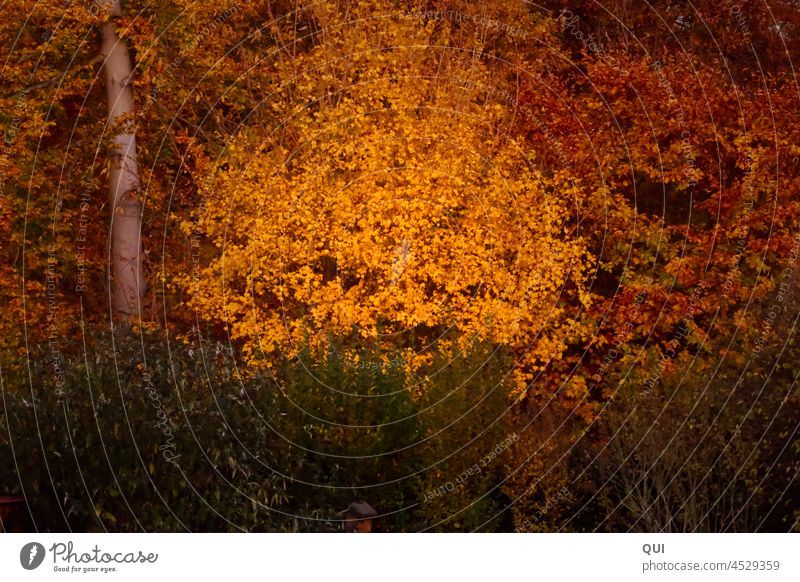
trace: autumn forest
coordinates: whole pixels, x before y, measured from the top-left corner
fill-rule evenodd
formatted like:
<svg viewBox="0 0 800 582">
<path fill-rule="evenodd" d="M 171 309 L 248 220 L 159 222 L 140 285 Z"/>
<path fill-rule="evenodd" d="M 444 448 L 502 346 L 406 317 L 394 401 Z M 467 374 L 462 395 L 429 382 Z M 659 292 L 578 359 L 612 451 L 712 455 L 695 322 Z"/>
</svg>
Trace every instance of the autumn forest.
<svg viewBox="0 0 800 582">
<path fill-rule="evenodd" d="M 0 531 L 227 532 L 800 532 L 800 349 L 796 327 L 800 314 L 800 4 L 797 0 L 250 0 L 4 0 L 0 34 Z"/>
</svg>

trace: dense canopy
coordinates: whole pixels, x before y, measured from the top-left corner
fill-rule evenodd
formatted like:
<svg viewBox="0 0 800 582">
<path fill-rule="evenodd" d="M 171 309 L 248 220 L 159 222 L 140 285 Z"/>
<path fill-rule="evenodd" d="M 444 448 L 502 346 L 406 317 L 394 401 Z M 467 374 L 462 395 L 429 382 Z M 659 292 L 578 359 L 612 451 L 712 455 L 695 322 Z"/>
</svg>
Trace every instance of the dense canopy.
<svg viewBox="0 0 800 582">
<path fill-rule="evenodd" d="M 35 498 L 32 519 L 43 529 L 324 531 L 338 527 L 336 512 L 359 498 L 377 508 L 385 530 L 751 531 L 796 529 L 800 515 L 796 322 L 800 309 L 800 88 L 795 70 L 800 44 L 800 4 L 795 0 L 682 1 L 416 0 L 91 1 L 7 0 L 0 28 L 4 57 L 0 70 L 0 360 L 0 492 Z M 55 457 L 70 459 L 57 474 L 49 469 Z"/>
</svg>

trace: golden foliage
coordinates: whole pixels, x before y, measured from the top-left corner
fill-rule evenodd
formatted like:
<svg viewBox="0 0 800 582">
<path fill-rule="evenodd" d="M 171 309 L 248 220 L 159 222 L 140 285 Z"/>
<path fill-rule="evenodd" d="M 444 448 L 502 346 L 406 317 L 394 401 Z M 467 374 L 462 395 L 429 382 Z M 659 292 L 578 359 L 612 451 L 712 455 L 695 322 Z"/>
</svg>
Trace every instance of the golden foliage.
<svg viewBox="0 0 800 582">
<path fill-rule="evenodd" d="M 204 203 L 195 223 L 184 223 L 187 235 L 198 230 L 220 249 L 216 257 L 199 274 L 183 276 L 182 283 L 193 290 L 192 304 L 205 319 L 223 321 L 253 363 L 276 351 L 289 352 L 308 339 L 318 348 L 332 335 L 384 347 L 421 349 L 449 329 L 457 330 L 462 350 L 476 337 L 523 351 L 519 380 L 551 358 L 559 358 L 565 346 L 560 326 L 569 315 L 568 307 L 590 302 L 584 285 L 590 257 L 583 240 L 572 233 L 570 204 L 576 193 L 566 181 L 540 174 L 522 144 L 503 130 L 508 108 L 479 100 L 476 88 L 490 83 L 489 67 L 461 48 L 441 43 L 442 31 L 408 18 L 359 18 L 370 14 L 370 6 L 360 5 L 345 15 L 329 9 L 323 16 L 325 32 L 314 47 L 290 60 L 275 59 L 261 63 L 277 81 L 263 100 L 281 119 L 275 128 L 246 128 L 204 175 Z M 467 76 L 474 82 L 469 87 L 457 81 Z"/>
</svg>

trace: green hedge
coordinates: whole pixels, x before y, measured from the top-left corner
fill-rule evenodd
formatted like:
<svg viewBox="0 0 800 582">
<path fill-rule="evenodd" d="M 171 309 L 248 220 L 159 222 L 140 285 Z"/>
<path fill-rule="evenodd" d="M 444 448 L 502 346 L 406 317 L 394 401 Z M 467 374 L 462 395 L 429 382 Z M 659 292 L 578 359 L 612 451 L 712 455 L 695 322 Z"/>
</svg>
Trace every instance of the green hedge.
<svg viewBox="0 0 800 582">
<path fill-rule="evenodd" d="M 363 354 L 359 364 L 347 364 L 335 354 L 314 360 L 307 351 L 271 372 L 239 381 L 238 367 L 219 343 L 198 351 L 151 337 L 112 342 L 102 337 L 87 354 L 63 359 L 59 379 L 46 358 L 30 358 L 25 367 L 30 375 L 4 376 L 0 422 L 0 493 L 24 495 L 31 504 L 36 529 L 47 531 L 339 531 L 339 511 L 361 498 L 386 515 L 375 524 L 380 531 L 474 528 L 491 518 L 505 500 L 491 488 L 501 479 L 499 464 L 459 482 L 457 490 L 434 496 L 429 493 L 454 480 L 513 431 L 503 380 L 503 359 L 477 353 L 467 360 L 435 361 L 423 397 L 413 398 L 414 379 L 407 377 L 397 358 L 384 365 L 376 355 Z M 508 523 L 490 522 L 484 529 L 511 529 Z"/>
</svg>

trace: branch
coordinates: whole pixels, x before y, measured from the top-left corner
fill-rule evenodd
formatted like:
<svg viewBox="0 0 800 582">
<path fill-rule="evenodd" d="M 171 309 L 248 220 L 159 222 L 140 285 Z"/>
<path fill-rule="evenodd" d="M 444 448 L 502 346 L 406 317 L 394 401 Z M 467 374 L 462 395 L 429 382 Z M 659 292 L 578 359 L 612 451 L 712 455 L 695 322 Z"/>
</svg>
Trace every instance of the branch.
<svg viewBox="0 0 800 582">
<path fill-rule="evenodd" d="M 29 86 L 18 92 L 4 96 L 5 99 L 15 99 L 23 96 L 33 91 L 47 87 L 51 87 L 68 78 L 67 71 L 63 74 L 47 81 Z M 102 55 L 97 55 L 89 61 L 73 70 L 73 75 L 83 69 L 94 65 L 99 62 L 103 61 Z"/>
</svg>

